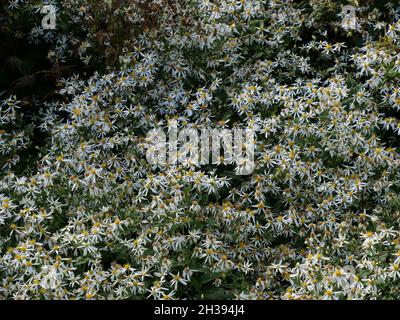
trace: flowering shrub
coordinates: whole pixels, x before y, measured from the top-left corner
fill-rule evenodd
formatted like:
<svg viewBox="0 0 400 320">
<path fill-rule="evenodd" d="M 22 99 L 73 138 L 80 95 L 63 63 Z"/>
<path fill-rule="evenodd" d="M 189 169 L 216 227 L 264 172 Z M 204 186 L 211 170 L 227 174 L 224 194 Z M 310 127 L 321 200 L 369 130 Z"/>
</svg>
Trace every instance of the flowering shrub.
<svg viewBox="0 0 400 320">
<path fill-rule="evenodd" d="M 60 19 L 58 29 L 48 33 L 35 26 L 30 35 L 31 41 L 47 41 L 55 45 L 48 57 L 60 63 L 74 57 L 99 70 L 86 79 L 78 75 L 60 81 L 59 98 L 46 102 L 27 126 L 17 98 L 8 96 L 1 104 L 0 125 L 1 176 L 0 181 L 0 294 L 9 299 L 126 299 L 143 298 L 166 299 L 271 299 L 400 299 L 400 199 L 398 195 L 400 156 L 398 152 L 400 93 L 398 86 L 400 71 L 400 7 L 394 2 L 377 1 L 358 8 L 355 29 L 341 24 L 341 4 L 330 0 L 316 1 L 251 0 L 195 1 L 138 0 L 134 1 L 92 1 L 66 0 L 58 3 Z M 251 175 L 237 176 L 235 166 L 218 163 L 207 165 L 180 164 L 159 166 L 146 162 L 146 152 L 153 143 L 145 134 L 155 128 L 166 128 L 175 120 L 180 128 L 233 128 L 244 126 L 255 131 L 255 168 Z M 20 162 L 29 156 L 23 151 L 30 142 L 33 126 L 46 137 L 36 157 L 21 167 Z M 18 10 L 32 13 L 32 21 L 41 22 L 34 9 L 42 2 L 11 0 L 8 7 L 12 15 L 18 16 Z"/>
</svg>

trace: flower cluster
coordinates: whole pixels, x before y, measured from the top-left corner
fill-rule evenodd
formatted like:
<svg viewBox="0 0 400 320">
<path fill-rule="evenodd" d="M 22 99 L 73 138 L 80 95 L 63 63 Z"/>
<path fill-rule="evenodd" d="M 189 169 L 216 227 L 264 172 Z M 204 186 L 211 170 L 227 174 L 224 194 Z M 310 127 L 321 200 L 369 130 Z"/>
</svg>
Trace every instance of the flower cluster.
<svg viewBox="0 0 400 320">
<path fill-rule="evenodd" d="M 400 5 L 357 7 L 357 23 L 354 29 L 340 27 L 341 6 L 332 1 L 249 0 L 193 1 L 140 0 L 132 1 L 97 1 L 93 5 L 86 1 L 68 0 L 61 3 L 72 26 L 81 23 L 89 33 L 79 45 L 78 55 L 88 63 L 97 56 L 88 49 L 97 50 L 113 66 L 86 79 L 76 76 L 61 81 L 59 93 L 62 99 L 52 101 L 35 116 L 35 126 L 47 139 L 30 165 L 20 170 L 17 161 L 29 140 L 30 128 L 15 124 L 20 114 L 18 103 L 13 97 L 1 102 L 0 133 L 0 295 L 10 299 L 121 299 L 142 298 L 161 299 L 204 298 L 231 299 L 357 299 L 400 298 L 400 199 L 398 195 L 400 178 L 400 155 L 396 149 L 399 143 L 400 77 Z M 152 143 L 145 135 L 154 128 L 167 128 L 174 120 L 180 129 L 207 127 L 220 129 L 246 127 L 256 132 L 254 173 L 246 176 L 235 175 L 236 167 L 221 163 L 198 166 L 171 165 L 157 166 L 146 162 L 146 152 Z M 78 36 L 63 30 L 51 33 L 60 57 L 72 50 Z M 102 18 L 108 25 L 117 24 L 113 32 L 95 30 Z M 12 0 L 10 10 L 30 5 L 35 1 Z"/>
</svg>

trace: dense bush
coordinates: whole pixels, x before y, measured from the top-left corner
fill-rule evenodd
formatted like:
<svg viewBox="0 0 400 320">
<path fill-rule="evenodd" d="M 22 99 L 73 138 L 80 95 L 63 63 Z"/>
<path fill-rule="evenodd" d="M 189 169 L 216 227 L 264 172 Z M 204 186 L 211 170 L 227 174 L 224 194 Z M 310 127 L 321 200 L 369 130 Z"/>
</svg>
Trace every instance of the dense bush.
<svg viewBox="0 0 400 320">
<path fill-rule="evenodd" d="M 59 7 L 57 31 L 45 31 L 40 28 L 39 1 L 11 1 L 6 4 L 9 24 L 20 21 L 22 12 L 30 31 L 20 36 L 49 48 L 49 60 L 54 68 L 81 60 L 80 73 L 69 77 L 56 77 L 59 90 L 55 95 L 35 101 L 36 109 L 26 112 L 17 94 L 3 93 L 0 117 L 0 251 L 0 294 L 9 299 L 100 299 L 167 298 L 316 299 L 400 299 L 400 219 L 398 134 L 400 129 L 399 111 L 400 40 L 399 3 L 386 1 L 352 2 L 357 8 L 357 24 L 355 30 L 342 25 L 341 8 L 346 2 L 323 0 L 308 1 L 258 0 L 191 1 L 167 0 L 88 1 L 70 0 L 55 2 Z M 247 127 L 256 131 L 255 170 L 250 176 L 235 175 L 235 167 L 223 164 L 154 166 L 148 163 L 145 155 L 152 142 L 145 136 L 151 129 L 168 126 L 175 119 L 180 129 L 202 127 L 222 128 Z M 30 159 L 26 150 L 35 149 L 35 156 Z"/>
</svg>

